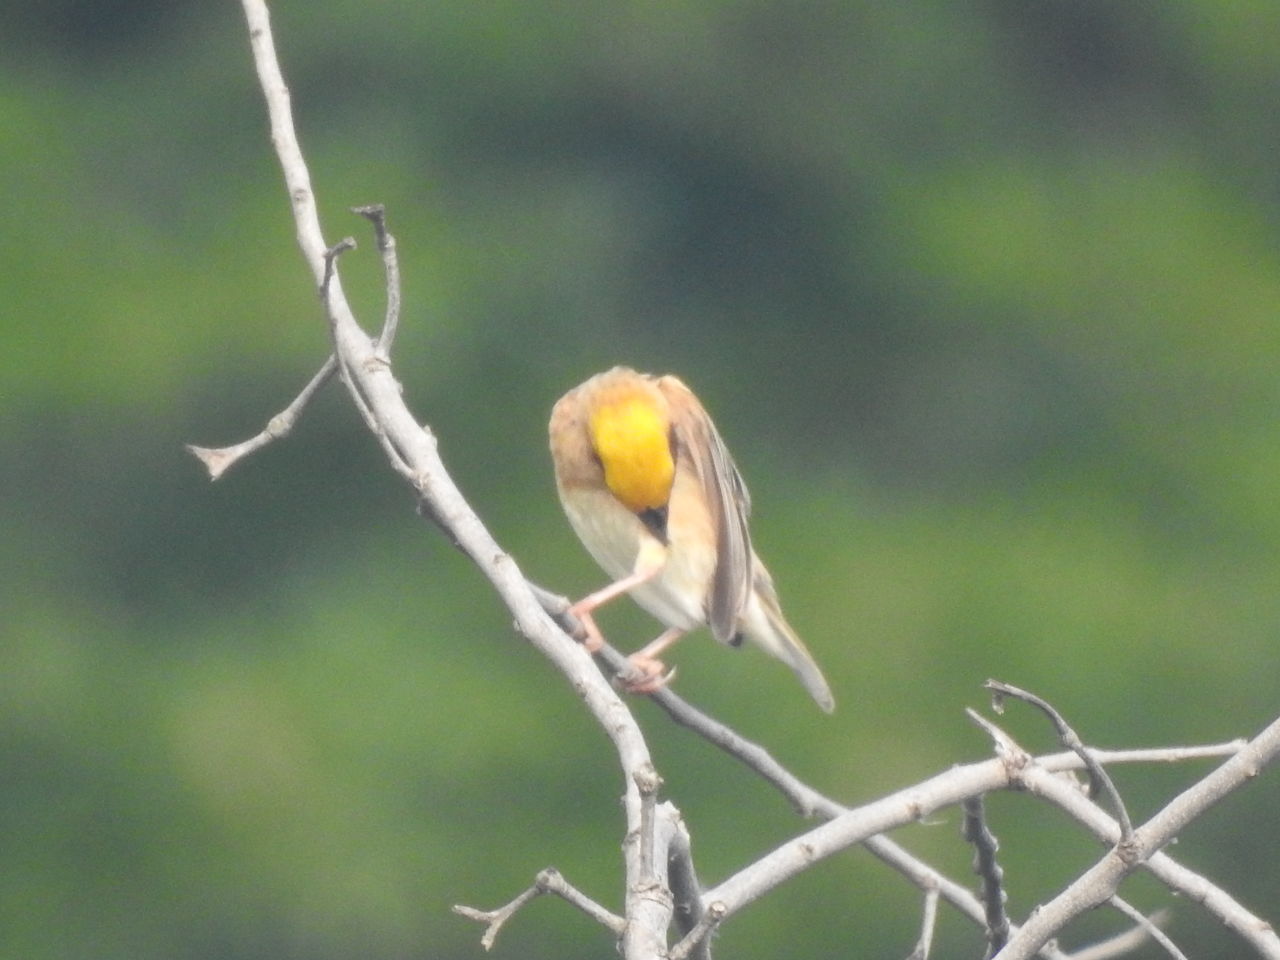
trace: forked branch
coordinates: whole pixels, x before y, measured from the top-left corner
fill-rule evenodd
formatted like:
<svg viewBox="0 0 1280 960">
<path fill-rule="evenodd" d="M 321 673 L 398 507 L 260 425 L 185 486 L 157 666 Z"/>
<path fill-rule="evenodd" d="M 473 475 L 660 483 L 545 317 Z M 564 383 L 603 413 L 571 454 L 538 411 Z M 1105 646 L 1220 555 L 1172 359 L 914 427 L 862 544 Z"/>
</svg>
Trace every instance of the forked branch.
<svg viewBox="0 0 1280 960">
<path fill-rule="evenodd" d="M 1171 860 L 1160 848 L 1206 808 L 1253 776 L 1280 753 L 1280 720 L 1249 743 L 1157 751 L 1102 751 L 1085 747 L 1058 712 L 1036 696 L 1001 683 L 993 687 L 1000 695 L 1020 697 L 1047 712 L 1070 752 L 1034 759 L 988 720 L 980 721 L 997 744 L 997 758 L 957 767 L 870 804 L 850 809 L 829 799 L 785 770 L 767 751 L 690 706 L 667 687 L 652 697 L 675 720 L 755 770 L 804 813 L 827 820 L 704 891 L 694 870 L 688 833 L 674 805 L 658 799 L 660 783 L 638 722 L 575 638 L 580 628 L 560 599 L 529 584 L 512 558 L 502 551 L 457 489 L 437 452 L 434 437 L 409 413 L 389 364 L 401 308 L 396 244 L 380 206 L 357 208 L 372 226 L 386 276 L 387 306 L 380 334 L 372 338 L 358 325 L 342 289 L 337 257 L 354 242 L 326 247 L 262 0 L 243 0 L 255 62 L 296 223 L 298 240 L 329 321 L 334 352 L 295 400 L 257 436 L 226 449 L 190 448 L 215 478 L 240 459 L 288 432 L 317 389 L 336 371 L 395 469 L 412 486 L 421 507 L 476 564 L 513 615 L 516 629 L 558 668 L 611 739 L 621 767 L 626 825 L 624 911 L 620 917 L 578 891 L 552 870 L 542 871 L 532 887 L 498 910 L 456 909 L 486 924 L 485 947 L 520 908 L 542 893 L 554 893 L 619 935 L 625 960 L 708 960 L 711 934 L 721 923 L 762 895 L 825 857 L 860 843 L 924 891 L 922 931 L 914 956 L 929 955 L 939 901 L 950 903 L 975 922 L 990 927 L 1001 960 L 1037 955 L 1056 960 L 1068 956 L 1047 941 L 1084 908 L 1108 901 L 1130 916 L 1114 893 L 1119 881 L 1134 869 L 1145 867 L 1179 893 L 1187 893 L 1238 932 L 1264 957 L 1280 960 L 1280 942 L 1269 927 L 1215 886 Z M 1004 890 L 974 797 L 1015 786 L 1052 802 L 1115 846 L 1097 865 L 1018 928 L 997 908 Z M 976 847 L 985 860 L 986 902 L 919 860 L 883 833 L 964 801 L 970 801 Z M 1181 760 L 1206 755 L 1230 757 L 1227 762 L 1134 830 L 1103 765 L 1116 762 Z M 1118 820 L 1062 781 L 1058 772 L 1085 768 L 1108 796 Z M 599 655 L 611 672 L 625 668 L 627 661 L 606 645 Z M 1077 955 L 1112 956 L 1124 945 L 1118 939 Z M 1159 933 L 1141 917 L 1131 916 L 1143 938 Z M 683 937 L 668 951 L 668 930 L 674 923 Z"/>
<path fill-rule="evenodd" d="M 480 944 L 487 950 L 492 949 L 498 935 L 507 922 L 523 907 L 538 896 L 548 893 L 558 896 L 620 937 L 626 924 L 624 919 L 612 913 L 573 886 L 554 868 L 549 867 L 539 872 L 533 885 L 503 906 L 490 910 L 482 910 L 463 905 L 456 905 L 452 908 L 454 913 L 487 925 Z"/>
</svg>

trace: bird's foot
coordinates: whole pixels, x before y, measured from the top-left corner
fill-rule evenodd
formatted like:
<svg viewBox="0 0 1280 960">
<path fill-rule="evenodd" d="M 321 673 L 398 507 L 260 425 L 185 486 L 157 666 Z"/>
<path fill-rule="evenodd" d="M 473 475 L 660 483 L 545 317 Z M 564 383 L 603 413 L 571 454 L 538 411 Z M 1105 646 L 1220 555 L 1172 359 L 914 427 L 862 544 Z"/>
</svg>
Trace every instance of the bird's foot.
<svg viewBox="0 0 1280 960">
<path fill-rule="evenodd" d="M 667 669 L 666 665 L 655 657 L 643 655 L 643 651 L 628 656 L 629 670 L 619 675 L 619 681 L 623 689 L 632 694 L 652 694 L 666 686 L 676 676 L 676 668 Z"/>
</svg>

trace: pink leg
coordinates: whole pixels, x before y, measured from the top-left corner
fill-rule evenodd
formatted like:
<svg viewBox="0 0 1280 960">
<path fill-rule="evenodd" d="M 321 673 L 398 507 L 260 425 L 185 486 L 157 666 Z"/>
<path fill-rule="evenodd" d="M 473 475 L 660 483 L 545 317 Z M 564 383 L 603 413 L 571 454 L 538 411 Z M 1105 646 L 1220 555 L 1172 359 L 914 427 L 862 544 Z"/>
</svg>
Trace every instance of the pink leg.
<svg viewBox="0 0 1280 960">
<path fill-rule="evenodd" d="M 653 641 L 631 655 L 629 659 L 633 661 L 649 661 L 656 660 L 658 656 L 676 643 L 687 631 L 673 627 L 665 631 Z"/>
<path fill-rule="evenodd" d="M 588 595 L 570 606 L 567 610 L 581 621 L 587 636 L 584 644 L 588 652 L 595 653 L 604 645 L 604 639 L 591 614 L 595 610 L 635 587 L 651 579 L 662 569 L 664 558 L 656 562 L 650 562 L 638 567 L 634 572 Z"/>
<path fill-rule="evenodd" d="M 582 642 L 588 653 L 594 654 L 604 647 L 605 642 L 602 634 L 594 620 L 593 615 L 585 610 L 579 610 L 572 606 L 567 611 L 577 617 L 586 635 Z"/>
<path fill-rule="evenodd" d="M 666 672 L 665 664 L 657 657 L 678 641 L 687 631 L 673 627 L 665 631 L 656 639 L 628 657 L 633 668 L 632 676 L 622 679 L 627 690 L 634 693 L 652 693 L 664 686 L 675 676 L 675 669 Z"/>
</svg>

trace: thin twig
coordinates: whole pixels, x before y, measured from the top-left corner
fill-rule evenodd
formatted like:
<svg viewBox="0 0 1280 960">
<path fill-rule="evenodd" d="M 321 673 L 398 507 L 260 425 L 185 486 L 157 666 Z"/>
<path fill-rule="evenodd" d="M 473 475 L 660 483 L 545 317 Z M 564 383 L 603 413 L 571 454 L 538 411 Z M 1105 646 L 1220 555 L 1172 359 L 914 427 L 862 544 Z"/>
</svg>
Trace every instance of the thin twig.
<svg viewBox="0 0 1280 960">
<path fill-rule="evenodd" d="M 384 363 L 390 363 L 390 351 L 396 335 L 401 309 L 402 292 L 396 240 L 387 228 L 385 207 L 381 204 L 371 204 L 352 208 L 352 212 L 367 218 L 373 226 L 376 244 L 381 254 L 384 267 L 386 298 L 384 322 L 375 345 L 375 354 Z"/>
<path fill-rule="evenodd" d="M 970 708 L 965 708 L 965 713 L 968 718 L 990 736 L 995 747 L 996 755 L 1014 771 L 1032 761 L 1033 757 L 1016 743 L 1007 733 L 983 716 Z"/>
<path fill-rule="evenodd" d="M 491 950 L 501 929 L 524 905 L 544 892 L 536 884 L 523 892 L 507 904 L 494 910 L 484 911 L 464 905 L 455 905 L 451 908 L 455 914 L 486 924 L 486 929 L 481 938 L 481 945 L 486 951 Z"/>
<path fill-rule="evenodd" d="M 692 956 L 693 951 L 705 943 L 727 913 L 727 906 L 722 901 L 713 901 L 707 904 L 704 914 L 691 931 L 668 952 L 669 960 L 685 960 Z"/>
<path fill-rule="evenodd" d="M 325 305 L 327 311 L 331 311 L 330 297 L 336 268 L 336 261 L 342 254 L 357 248 L 357 242 L 353 237 L 347 236 L 324 251 L 324 272 L 319 286 L 321 298 Z"/>
<path fill-rule="evenodd" d="M 617 935 L 621 935 L 626 925 L 625 919 L 613 913 L 583 893 L 567 881 L 559 871 L 553 868 L 547 868 L 539 873 L 536 879 L 537 886 L 542 891 L 556 895 L 581 911 Z"/>
<path fill-rule="evenodd" d="M 464 905 L 453 905 L 453 912 L 464 917 L 486 924 L 486 930 L 481 939 L 481 944 L 486 951 L 491 949 L 501 929 L 520 909 L 536 897 L 548 893 L 558 896 L 618 935 L 622 933 L 625 921 L 588 897 L 565 880 L 556 868 L 546 868 L 537 875 L 534 884 L 508 903 L 501 907 L 486 911 Z"/>
<path fill-rule="evenodd" d="M 188 444 L 184 448 L 203 462 L 212 481 L 216 481 L 241 459 L 277 440 L 282 439 L 290 433 L 315 394 L 332 376 L 337 368 L 336 357 L 331 354 L 317 372 L 289 405 L 270 419 L 262 431 L 245 441 L 227 447 L 211 448 Z"/>
<path fill-rule="evenodd" d="M 1118 791 L 1109 775 L 1058 711 L 1045 700 L 1030 692 L 991 678 L 983 685 L 993 692 L 993 709 L 1003 713 L 1002 698 L 1008 696 L 1024 701 L 1038 708 L 1050 719 L 1063 745 L 1080 756 L 1086 766 L 1092 783 L 1107 794 L 1121 827 L 1121 844 L 1128 844 L 1132 838 L 1133 828 L 1126 808 Z"/>
<path fill-rule="evenodd" d="M 1007 896 L 1003 883 L 1003 870 L 995 858 L 999 848 L 998 840 L 986 825 L 982 795 L 964 799 L 962 806 L 964 814 L 962 835 L 974 848 L 973 869 L 981 882 L 981 896 L 986 910 L 986 933 L 989 945 L 988 957 L 1002 949 L 1009 936 L 1010 923 L 1005 907 Z"/>
<path fill-rule="evenodd" d="M 928 960 L 931 951 L 933 939 L 936 927 L 937 909 L 939 894 L 936 886 L 925 891 L 922 913 L 920 938 L 907 960 Z"/>
<path fill-rule="evenodd" d="M 1001 960 L 1026 960 L 1077 916 L 1112 897 L 1122 879 L 1143 865 L 1167 883 L 1181 882 L 1183 892 L 1211 909 L 1250 943 L 1264 957 L 1280 960 L 1280 940 L 1271 926 L 1249 912 L 1222 891 L 1200 877 L 1195 889 L 1190 886 L 1188 877 L 1178 877 L 1175 869 L 1185 871 L 1161 850 L 1191 822 L 1215 804 L 1259 774 L 1262 769 L 1280 755 L 1280 719 L 1276 720 L 1216 769 L 1176 797 L 1134 832 L 1130 842 L 1117 845 L 1049 902 L 1041 906 L 1014 935 L 1000 956 Z M 1060 785 L 1047 786 L 1033 764 L 1023 772 L 1023 785 L 1039 780 L 1039 789 L 1056 794 L 1058 803 L 1075 806 L 1075 800 L 1063 800 Z M 1089 801 L 1077 795 L 1076 800 Z"/>
<path fill-rule="evenodd" d="M 1110 905 L 1132 920 L 1137 927 L 1158 943 L 1176 960 L 1187 960 L 1186 956 L 1160 928 L 1156 921 L 1156 916 L 1149 918 L 1136 908 L 1119 896 L 1112 896 L 1109 900 Z"/>
<path fill-rule="evenodd" d="M 1136 925 L 1107 939 L 1073 952 L 1064 960 L 1110 960 L 1132 952 L 1151 939 L 1148 925 Z M 1150 925 L 1157 926 L 1166 921 L 1169 915 L 1169 910 L 1159 910 L 1149 918 Z"/>
<path fill-rule="evenodd" d="M 776 787 L 797 810 L 830 820 L 850 810 L 804 783 L 779 764 L 768 751 L 697 709 L 669 688 L 663 688 L 649 697 L 674 720 L 739 761 Z M 950 879 L 885 835 L 874 835 L 862 842 L 866 849 L 924 891 L 935 884 L 942 899 L 979 926 L 986 925 L 984 904 L 964 886 Z M 1106 763 L 1171 763 L 1234 756 L 1247 741 L 1237 740 L 1201 746 L 1092 751 L 1097 759 Z M 1073 751 L 1033 759 L 1012 738 L 980 715 L 967 711 L 1001 746 L 1004 765 L 1017 769 L 1022 763 L 1032 764 L 1032 769 L 1047 773 L 1054 784 L 1066 788 L 1058 773 L 1082 768 L 1084 761 Z M 1241 907 L 1221 889 L 1166 858 L 1156 860 L 1167 873 L 1186 871 L 1178 876 L 1184 891 L 1192 889 L 1192 877 L 1198 897 L 1214 905 L 1214 913 L 1241 922 Z M 581 639 L 584 634 L 578 622 L 568 611 L 568 599 L 535 584 L 529 584 L 542 605 L 569 635 Z M 625 657 L 607 645 L 598 655 L 609 667 L 625 665 Z M 1063 958 L 1067 955 L 1050 943 L 1040 948 L 1041 958 Z M 1006 777 L 994 779 L 984 789 L 995 790 L 1007 787 L 1013 776 L 1006 768 Z M 1077 790 L 1081 804 L 1107 821 L 1111 820 Z M 1088 826 L 1088 818 L 1078 811 L 1075 816 Z"/>
<path fill-rule="evenodd" d="M 344 253 L 357 248 L 356 241 L 348 236 L 325 252 L 325 271 L 321 286 L 321 295 L 335 340 L 335 354 L 340 360 L 340 376 L 359 414 L 384 451 L 393 468 L 403 477 L 413 483 L 418 475 L 407 463 L 397 446 L 391 440 L 382 422 L 372 409 L 360 382 L 352 375 L 351 370 L 337 344 L 337 332 L 342 314 L 335 311 L 329 295 L 336 276 L 336 259 Z M 366 361 L 367 368 L 372 361 Z"/>
<path fill-rule="evenodd" d="M 984 719 L 979 718 L 983 726 L 998 735 L 998 742 L 1005 744 L 1003 751 L 1024 758 L 1016 763 L 1005 762 L 1011 785 L 1053 803 L 1120 854 L 1127 849 L 1119 845 L 1120 829 L 1117 821 L 1087 796 L 1075 782 L 1061 776 L 1062 772 L 1081 768 L 1082 761 L 1075 753 L 1061 754 L 1037 759 L 1030 756 L 1006 733 Z M 1175 861 L 1163 852 L 1156 852 L 1142 865 L 1178 895 L 1197 903 L 1252 945 L 1262 957 L 1280 960 L 1280 939 L 1269 924 L 1249 911 L 1220 887 Z M 1138 750 L 1131 753 L 1145 761 L 1173 759 L 1184 755 L 1237 757 L 1250 747 L 1250 742 L 1233 742 L 1205 747 L 1172 748 L 1167 751 Z M 1106 762 L 1123 762 L 1129 758 L 1128 751 L 1096 751 L 1097 758 Z"/>
</svg>

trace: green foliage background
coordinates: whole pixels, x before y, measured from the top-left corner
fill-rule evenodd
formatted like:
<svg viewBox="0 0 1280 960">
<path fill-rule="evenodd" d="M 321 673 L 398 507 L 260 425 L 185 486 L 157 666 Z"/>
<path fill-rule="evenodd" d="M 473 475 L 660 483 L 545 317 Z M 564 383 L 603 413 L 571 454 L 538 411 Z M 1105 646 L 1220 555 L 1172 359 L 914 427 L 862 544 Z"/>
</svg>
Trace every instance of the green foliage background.
<svg viewBox="0 0 1280 960">
<path fill-rule="evenodd" d="M 989 751 L 961 708 L 984 705 L 980 681 L 994 675 L 1050 697 L 1091 741 L 1115 748 L 1247 737 L 1275 715 L 1280 697 L 1280 437 L 1280 175 L 1280 7 L 1262 0 L 1135 2 L 486 2 L 280 0 L 273 15 L 330 239 L 365 230 L 347 206 L 385 201 L 401 243 L 407 309 L 397 359 L 410 407 L 433 427 L 461 486 L 530 576 L 573 595 L 602 582 L 559 514 L 545 450 L 545 416 L 558 394 L 615 362 L 683 375 L 715 414 L 757 498 L 756 536 L 795 623 L 825 666 L 841 706 L 821 716 L 780 666 L 694 637 L 678 651 L 679 690 L 767 746 L 822 790 L 857 803 Z M 331 388 L 290 438 L 210 486 L 180 444 L 241 440 L 288 400 L 326 355 L 326 333 L 298 253 L 236 4 L 17 0 L 0 11 L 4 298 L 0 383 L 0 954 L 17 958 L 477 958 L 479 931 L 447 907 L 504 903 L 549 863 L 606 904 L 619 904 L 620 783 L 610 749 L 561 679 L 520 642 L 480 577 L 423 522 L 349 407 Z M 824 864 L 724 928 L 719 953 L 738 958 L 906 955 L 917 932 L 919 897 L 859 851 Z M 686 813 L 704 879 L 719 880 L 802 826 L 771 791 L 640 703 L 670 796 Z M 1192 828 L 1174 851 L 1273 921 L 1280 918 L 1278 779 L 1273 771 Z M 1055 813 L 1012 795 L 990 803 L 1016 914 L 1049 897 L 1101 850 Z M 559 903 L 536 903 L 507 928 L 493 955 L 526 959 L 612 956 L 610 939 Z M 1237 957 L 1243 949 L 1192 904 L 1178 903 L 1170 931 L 1192 957 Z M 1138 820 L 1207 768 L 1118 771 Z M 900 838 L 961 879 L 970 859 L 949 815 Z M 344 261 L 345 281 L 371 324 L 381 311 L 379 268 L 366 243 Z M 603 621 L 621 647 L 648 640 L 653 623 L 621 607 Z M 979 955 L 979 934 L 947 915 L 939 957 Z M 1015 708 L 1006 721 L 1029 747 L 1052 746 L 1042 721 Z M 1101 913 L 1072 928 L 1076 944 L 1122 926 Z M 1167 899 L 1141 877 L 1125 891 L 1145 908 Z"/>
</svg>

